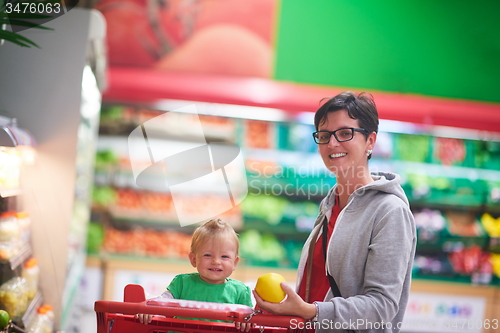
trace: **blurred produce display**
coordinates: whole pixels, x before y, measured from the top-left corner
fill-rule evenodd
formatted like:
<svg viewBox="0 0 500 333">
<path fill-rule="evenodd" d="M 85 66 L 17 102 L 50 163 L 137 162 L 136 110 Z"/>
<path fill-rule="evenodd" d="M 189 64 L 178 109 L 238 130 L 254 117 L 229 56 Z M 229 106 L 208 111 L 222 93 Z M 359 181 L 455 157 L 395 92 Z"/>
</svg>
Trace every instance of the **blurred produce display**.
<svg viewBox="0 0 500 333">
<path fill-rule="evenodd" d="M 417 275 L 419 277 L 426 277 L 426 276 L 435 278 L 436 277 L 453 278 L 456 274 L 451 266 L 450 262 L 446 258 L 436 254 L 430 255 L 421 255 L 417 254 L 415 257 L 413 270 Z"/>
<path fill-rule="evenodd" d="M 110 150 L 105 150 L 101 151 L 98 151 L 95 156 L 95 169 L 100 170 L 114 167 L 118 164 L 119 160 L 119 156 L 117 154 Z"/>
<path fill-rule="evenodd" d="M 252 120 L 245 120 L 246 127 L 245 136 L 245 147 L 250 148 L 266 149 L 270 149 L 274 148 L 274 143 L 275 141 L 272 123 L 266 121 Z"/>
<path fill-rule="evenodd" d="M 289 202 L 286 198 L 282 197 L 263 195 L 255 195 L 249 194 L 241 204 L 242 213 L 248 218 L 254 218 L 263 220 L 272 225 L 276 225 L 282 221 L 285 211 L 289 205 Z"/>
<path fill-rule="evenodd" d="M 430 150 L 431 136 L 421 135 L 399 134 L 396 137 L 395 144 L 396 158 L 406 161 L 417 162 L 426 162 L 428 158 Z"/>
<path fill-rule="evenodd" d="M 437 210 L 424 209 L 414 213 L 415 222 L 418 233 L 419 240 L 425 241 L 429 241 L 436 240 L 437 237 L 439 237 L 439 233 L 444 229 L 446 225 L 446 221 L 444 217 L 441 212 Z"/>
<path fill-rule="evenodd" d="M 417 251 L 414 266 L 414 271 L 418 277 L 450 278 L 455 280 L 468 281 L 478 284 L 489 284 L 494 278 L 493 249 L 496 239 L 490 238 L 484 226 L 484 218 L 480 221 L 471 213 L 447 210 L 443 212 L 436 210 L 423 209 L 414 213 L 418 234 Z"/>
<path fill-rule="evenodd" d="M 493 271 L 496 276 L 500 278 L 500 254 L 491 254 L 491 259 Z"/>
<path fill-rule="evenodd" d="M 136 228 L 132 230 L 121 231 L 109 227 L 105 229 L 104 242 L 102 246 L 102 250 L 108 253 L 144 256 L 159 258 L 173 258 L 186 259 L 190 250 L 191 236 L 185 233 L 169 231 L 160 231 L 149 229 Z"/>
<path fill-rule="evenodd" d="M 92 196 L 92 200 L 94 204 L 100 206 L 105 206 L 103 207 L 114 205 L 117 201 L 118 197 L 116 192 L 113 188 L 108 186 L 103 186 L 105 187 L 94 187 L 93 189 Z"/>
<path fill-rule="evenodd" d="M 93 202 L 95 207 L 105 208 L 111 214 L 114 219 L 132 221 L 138 224 L 145 222 L 170 225 L 174 225 L 178 222 L 174 203 L 170 193 L 166 193 L 133 189 L 129 188 L 95 187 L 93 193 Z M 195 215 L 199 208 L 206 205 L 214 207 L 223 205 L 225 198 L 217 195 L 194 195 L 186 194 L 185 197 L 177 197 L 177 202 L 183 204 L 193 209 Z M 242 223 L 239 211 L 239 207 L 236 207 L 218 216 L 225 220 L 237 229 L 241 228 Z"/>
<path fill-rule="evenodd" d="M 418 242 L 414 268 L 415 277 L 454 280 L 469 283 L 500 284 L 500 142 L 486 140 L 437 136 L 425 129 L 420 130 L 415 127 L 403 133 L 380 132 L 370 165 L 373 171 L 391 171 L 401 175 L 401 184 L 407 195 L 416 221 Z M 313 226 L 322 198 L 335 182 L 335 177 L 325 169 L 311 136 L 315 126 L 299 122 L 267 121 L 200 114 L 199 118 L 207 141 L 230 142 L 241 147 L 244 158 L 249 193 L 240 205 L 220 216 L 232 224 L 240 235 L 242 259 L 250 265 L 296 268 L 298 263 L 303 244 Z M 98 147 L 93 198 L 94 210 L 103 212 L 105 222 L 97 221 L 89 227 L 89 252 L 103 251 L 114 253 L 166 258 L 185 258 L 186 250 L 177 250 L 189 243 L 190 232 L 179 228 L 176 217 L 174 203 L 169 193 L 137 188 L 134 180 L 128 155 L 127 137 L 134 128 L 165 112 L 141 107 L 108 105 L 103 107 L 100 132 L 104 139 Z M 202 205 L 215 206 L 222 204 L 221 198 L 204 188 L 197 193 L 186 193 L 184 204 L 192 209 L 194 214 Z M 179 137 L 178 129 L 170 123 L 156 130 L 168 131 L 168 136 Z"/>
<path fill-rule="evenodd" d="M 435 150 L 437 159 L 444 165 L 451 165 L 455 163 L 460 163 L 465 160 L 466 151 L 463 139 L 443 138 L 439 138 L 435 138 Z"/>
<path fill-rule="evenodd" d="M 475 214 L 459 212 L 449 210 L 446 212 L 446 216 L 448 223 L 448 229 L 451 235 L 470 237 L 480 237 L 485 235 L 485 233 L 479 222 L 474 215 Z"/>
<path fill-rule="evenodd" d="M 256 265 L 273 266 L 280 266 L 286 258 L 286 251 L 275 235 L 269 233 L 261 234 L 259 231 L 252 229 L 244 231 L 240 236 L 240 245 L 241 255 L 248 263 Z"/>
<path fill-rule="evenodd" d="M 484 213 L 481 217 L 481 221 L 482 225 L 490 237 L 495 238 L 500 238 L 500 217 L 496 218 L 495 218 L 491 215 L 488 213 Z"/>
<path fill-rule="evenodd" d="M 19 277 L 14 277 L 9 280 L 0 286 L 0 305 L 2 309 L 6 311 L 14 321 L 20 321 L 28 306 L 29 302 L 28 288 L 26 284 L 26 279 Z"/>
<path fill-rule="evenodd" d="M 488 252 L 483 250 L 477 245 L 473 245 L 453 252 L 449 255 L 449 259 L 455 272 L 462 275 L 467 275 L 472 277 L 472 282 L 486 284 L 490 283 L 492 278 L 493 268 L 491 260 L 491 254 Z"/>
<path fill-rule="evenodd" d="M 90 222 L 88 226 L 87 249 L 88 253 L 90 253 L 94 254 L 99 253 L 99 252 L 104 241 L 105 234 L 104 230 L 104 226 L 100 223 L 94 222 Z"/>
</svg>

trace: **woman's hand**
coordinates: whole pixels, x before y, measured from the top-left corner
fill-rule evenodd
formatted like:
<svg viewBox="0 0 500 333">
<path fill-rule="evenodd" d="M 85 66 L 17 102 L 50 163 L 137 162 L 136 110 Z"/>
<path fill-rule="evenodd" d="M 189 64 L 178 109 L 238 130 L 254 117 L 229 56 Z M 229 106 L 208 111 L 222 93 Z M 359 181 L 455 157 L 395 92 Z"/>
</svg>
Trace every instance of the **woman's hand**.
<svg viewBox="0 0 500 333">
<path fill-rule="evenodd" d="M 279 303 L 273 303 L 265 301 L 259 296 L 255 290 L 252 291 L 256 301 L 257 305 L 261 308 L 275 315 L 287 315 L 300 317 L 305 319 L 309 319 L 314 317 L 316 313 L 316 307 L 312 304 L 307 303 L 303 301 L 301 297 L 296 293 L 294 289 L 284 282 L 282 282 L 281 286 L 286 295 L 285 299 Z"/>
</svg>

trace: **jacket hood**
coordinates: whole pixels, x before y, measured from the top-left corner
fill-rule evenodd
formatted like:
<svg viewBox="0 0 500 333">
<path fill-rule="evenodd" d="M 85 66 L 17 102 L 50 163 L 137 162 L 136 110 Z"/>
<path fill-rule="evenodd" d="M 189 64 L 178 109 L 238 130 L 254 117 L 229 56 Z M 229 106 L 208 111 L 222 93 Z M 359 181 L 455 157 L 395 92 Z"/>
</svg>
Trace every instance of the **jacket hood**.
<svg viewBox="0 0 500 333">
<path fill-rule="evenodd" d="M 398 174 L 387 172 L 372 172 L 371 174 L 375 181 L 371 183 L 366 186 L 367 190 L 372 188 L 384 192 L 396 195 L 398 197 L 407 205 L 409 205 L 409 203 L 406 195 L 400 184 L 400 177 Z"/>
</svg>

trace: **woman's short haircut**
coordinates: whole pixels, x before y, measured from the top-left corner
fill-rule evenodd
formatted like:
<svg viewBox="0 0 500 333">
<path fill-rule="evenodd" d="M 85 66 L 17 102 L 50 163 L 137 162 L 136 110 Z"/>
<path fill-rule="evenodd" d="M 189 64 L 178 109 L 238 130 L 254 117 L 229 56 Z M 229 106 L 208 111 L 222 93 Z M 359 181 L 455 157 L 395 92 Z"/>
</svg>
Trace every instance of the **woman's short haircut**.
<svg viewBox="0 0 500 333">
<path fill-rule="evenodd" d="M 363 92 L 357 95 L 353 92 L 347 91 L 341 93 L 334 97 L 330 98 L 324 98 L 328 100 L 315 112 L 314 123 L 316 130 L 326 121 L 328 113 L 342 110 L 346 110 L 350 118 L 354 119 L 358 119 L 360 127 L 368 131 L 367 133 L 378 132 L 379 119 L 377 109 L 372 95 L 366 92 Z M 369 135 L 365 134 L 365 138 Z"/>
</svg>

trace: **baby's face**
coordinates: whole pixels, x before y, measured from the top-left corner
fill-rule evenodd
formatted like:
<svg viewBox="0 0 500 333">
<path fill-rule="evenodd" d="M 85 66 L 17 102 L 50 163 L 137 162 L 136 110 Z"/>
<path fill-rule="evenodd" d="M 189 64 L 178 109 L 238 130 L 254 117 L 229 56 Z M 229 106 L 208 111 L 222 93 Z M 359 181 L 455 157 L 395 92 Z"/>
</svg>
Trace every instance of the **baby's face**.
<svg viewBox="0 0 500 333">
<path fill-rule="evenodd" d="M 227 277 L 229 277 L 235 269 L 239 261 L 239 257 L 237 254 L 237 248 L 234 240 L 226 240 L 222 241 L 214 240 L 208 240 L 197 249 L 196 253 L 190 253 L 189 256 L 191 263 L 197 270 L 200 274 L 201 278 L 206 282 L 214 284 L 221 284 L 225 282 Z"/>
</svg>

